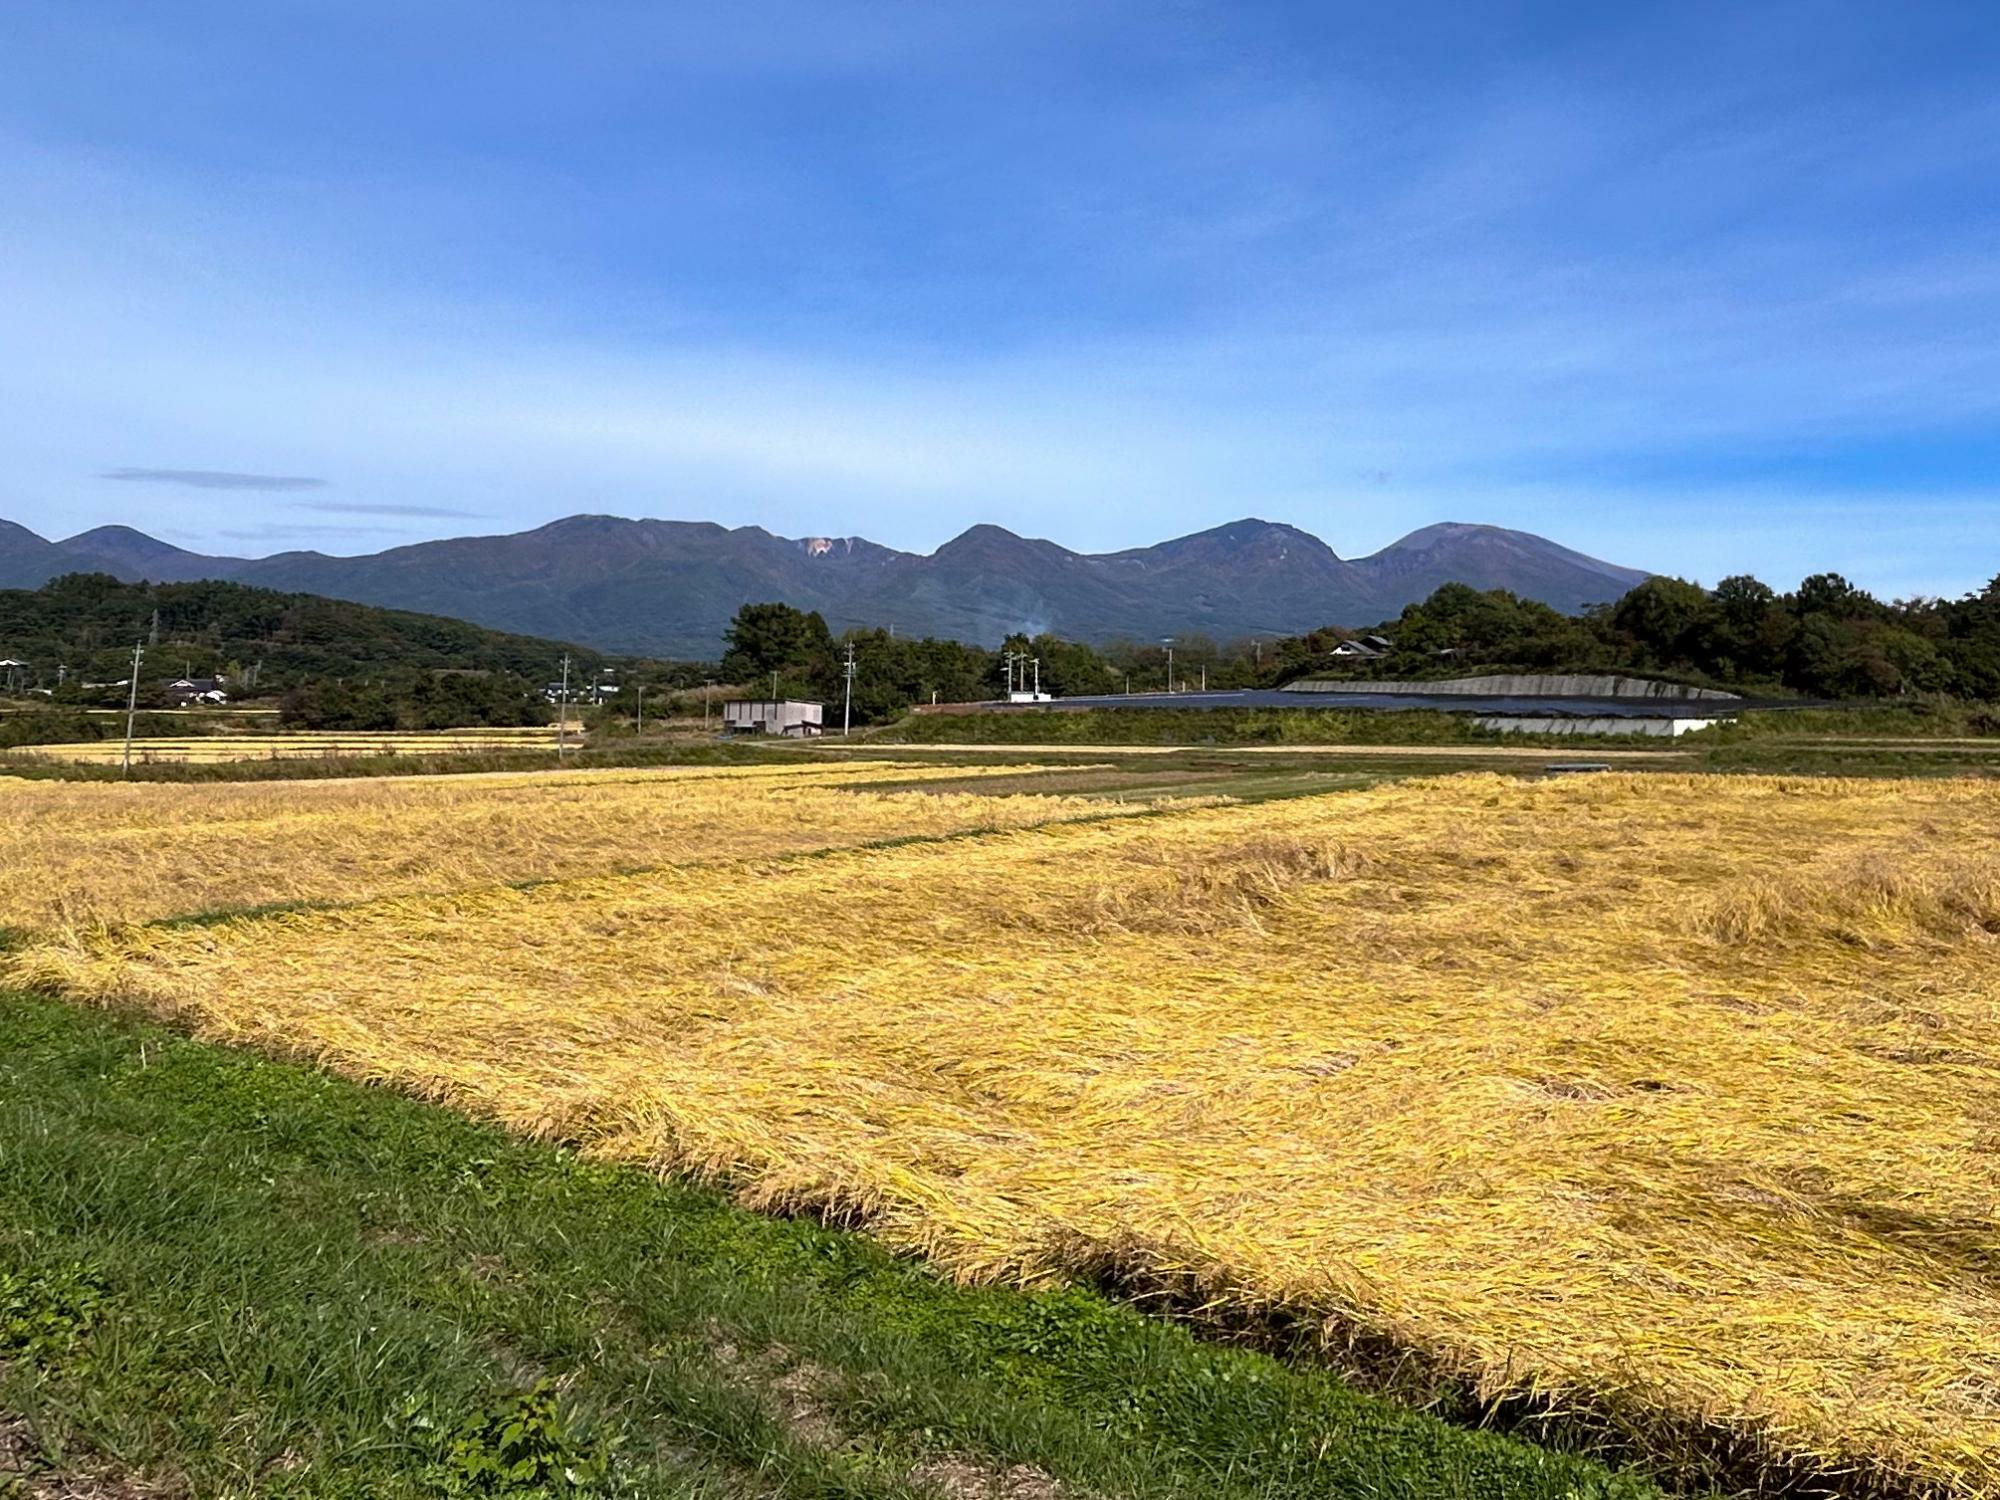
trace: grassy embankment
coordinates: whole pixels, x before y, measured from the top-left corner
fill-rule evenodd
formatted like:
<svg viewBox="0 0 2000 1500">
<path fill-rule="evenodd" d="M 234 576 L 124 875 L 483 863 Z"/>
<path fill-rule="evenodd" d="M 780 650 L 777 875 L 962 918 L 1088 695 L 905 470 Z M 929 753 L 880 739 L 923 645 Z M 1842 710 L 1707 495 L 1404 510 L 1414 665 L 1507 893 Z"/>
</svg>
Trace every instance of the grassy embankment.
<svg viewBox="0 0 2000 1500">
<path fill-rule="evenodd" d="M 716 1195 L 519 1140 L 432 1106 L 36 997 L 0 992 L 0 1494 L 379 1497 L 457 1495 L 1110 1496 L 1506 1496 L 1572 1500 L 1653 1493 L 1639 1481 L 1493 1433 L 1470 1432 L 1354 1392 L 1323 1372 L 1220 1346 L 1076 1288 L 1027 1293 L 958 1289 L 846 1232 L 738 1211 Z"/>
<path fill-rule="evenodd" d="M 1522 738 L 1482 729 L 1465 716 L 1422 710 L 1376 712 L 1329 709 L 1158 709 L 1019 709 L 971 713 L 915 713 L 870 735 L 871 741 L 901 743 L 996 743 L 1041 745 L 1278 744 L 1472 745 L 1510 742 Z"/>
<path fill-rule="evenodd" d="M 1778 712 L 1751 712 L 1681 742 L 1700 752 L 1704 769 L 1771 774 L 1873 776 L 1991 776 L 2000 773 L 2000 717 L 1993 705 L 1942 699 L 1917 699 L 1905 704 Z"/>
<path fill-rule="evenodd" d="M 93 742 L 123 735 L 124 715 L 65 708 L 53 709 L 33 704 L 0 705 L 0 751 L 65 742 Z M 223 733 L 214 717 L 148 710 L 140 712 L 134 720 L 134 733 L 139 737 Z"/>
<path fill-rule="evenodd" d="M 681 736 L 639 739 L 604 725 L 591 744 L 558 760 L 550 747 L 455 752 L 449 755 L 336 755 L 259 758 L 216 764 L 136 763 L 129 780 L 207 782 L 386 776 L 786 761 L 851 745 L 889 752 L 901 746 L 931 762 L 956 746 L 1036 746 L 1030 757 L 1061 764 L 1066 758 L 1101 750 L 1178 748 L 1190 753 L 1334 747 L 1379 748 L 1398 757 L 1379 766 L 1349 765 L 1344 772 L 1369 778 L 1470 769 L 1456 758 L 1416 767 L 1404 762 L 1410 751 L 1434 748 L 1456 756 L 1486 748 L 1496 753 L 1482 768 L 1504 770 L 1506 755 L 1533 750 L 1595 758 L 1640 753 L 1658 763 L 1677 755 L 1677 768 L 1815 775 L 1976 775 L 2000 772 L 2000 719 L 1990 705 L 1924 699 L 1898 704 L 1826 710 L 1754 712 L 1711 730 L 1672 741 L 1640 737 L 1527 735 L 1482 729 L 1465 716 L 1422 710 L 1387 713 L 1321 709 L 1022 710 L 958 714 L 912 714 L 896 723 L 816 745 L 708 738 L 680 725 Z M 127 780 L 117 765 L 63 764 L 24 752 L 0 753 L 0 773 L 38 779 Z M 1307 769 L 1247 760 L 1232 768 L 1254 781 L 1283 771 Z"/>
<path fill-rule="evenodd" d="M 1734 742 L 1777 738 L 1892 739 L 1990 738 L 2000 742 L 2000 709 L 1994 704 L 1927 696 L 1901 702 L 1776 711 L 1752 710 L 1705 733 L 1703 738 Z"/>
<path fill-rule="evenodd" d="M 1828 776 L 1948 776 L 2000 774 L 2000 722 L 1989 705 L 1924 700 L 1899 706 L 1747 713 L 1739 720 L 1674 740 L 1629 736 L 1523 734 L 1482 729 L 1467 716 L 1422 710 L 1390 712 L 1315 709 L 1111 710 L 1016 710 L 983 714 L 915 715 L 869 736 L 870 743 L 920 747 L 929 744 L 1158 747 L 1356 746 L 1568 751 L 1586 758 L 1610 758 L 1633 752 L 1673 752 L 1684 758 L 1678 769 Z"/>
</svg>

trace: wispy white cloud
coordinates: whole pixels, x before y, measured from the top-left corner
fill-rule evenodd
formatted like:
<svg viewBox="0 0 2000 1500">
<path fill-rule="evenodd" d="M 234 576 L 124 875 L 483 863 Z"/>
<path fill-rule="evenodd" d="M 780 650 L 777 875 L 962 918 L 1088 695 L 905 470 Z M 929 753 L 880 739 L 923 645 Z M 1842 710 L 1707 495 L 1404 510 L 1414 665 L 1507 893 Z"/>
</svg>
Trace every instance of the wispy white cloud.
<svg viewBox="0 0 2000 1500">
<path fill-rule="evenodd" d="M 270 475 L 219 470 L 122 467 L 105 471 L 99 477 L 116 481 L 184 486 L 197 489 L 275 492 L 324 488 L 326 481 L 317 477 Z"/>
<path fill-rule="evenodd" d="M 448 507 L 386 503 L 327 502 L 308 502 L 299 504 L 296 508 L 318 513 L 407 518 L 414 519 L 443 519 L 460 520 L 485 518 L 480 512 Z"/>
</svg>

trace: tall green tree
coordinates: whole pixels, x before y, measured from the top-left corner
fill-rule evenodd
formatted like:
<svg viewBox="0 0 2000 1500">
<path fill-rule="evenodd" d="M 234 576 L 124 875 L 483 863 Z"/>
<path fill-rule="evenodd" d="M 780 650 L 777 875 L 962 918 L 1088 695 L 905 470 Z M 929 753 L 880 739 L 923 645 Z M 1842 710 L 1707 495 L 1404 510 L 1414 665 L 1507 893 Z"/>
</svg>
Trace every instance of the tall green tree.
<svg viewBox="0 0 2000 1500">
<path fill-rule="evenodd" d="M 805 612 L 780 602 L 747 603 L 739 608 L 725 634 L 725 651 L 720 670 L 728 681 L 750 684 L 765 680 L 775 671 L 783 679 L 806 680 L 823 677 L 833 654 L 833 641 L 824 619 L 818 612 Z"/>
</svg>

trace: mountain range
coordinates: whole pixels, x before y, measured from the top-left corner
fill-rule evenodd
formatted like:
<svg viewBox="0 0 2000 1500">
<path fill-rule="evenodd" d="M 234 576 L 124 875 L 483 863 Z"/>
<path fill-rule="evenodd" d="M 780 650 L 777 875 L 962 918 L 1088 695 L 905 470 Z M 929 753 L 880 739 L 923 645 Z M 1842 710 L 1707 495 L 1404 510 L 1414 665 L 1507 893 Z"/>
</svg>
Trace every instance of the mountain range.
<svg viewBox="0 0 2000 1500">
<path fill-rule="evenodd" d="M 1091 555 L 977 524 L 928 555 L 899 551 L 856 537 L 783 538 L 756 527 L 726 528 L 715 523 L 577 515 L 520 533 L 429 541 L 356 557 L 297 550 L 256 559 L 192 553 L 125 526 L 103 526 L 56 542 L 0 520 L 0 587 L 32 588 L 64 572 L 104 572 L 129 581 L 227 580 L 463 619 L 497 629 L 577 641 L 609 651 L 710 659 L 734 610 L 744 602 L 778 600 L 822 613 L 834 631 L 869 625 L 993 644 L 1015 630 L 1048 631 L 1089 642 L 1203 633 L 1219 640 L 1379 623 L 1448 582 L 1509 590 L 1568 612 L 1621 595 L 1649 574 L 1592 558 L 1528 533 L 1460 522 L 1427 526 L 1368 556 L 1343 560 L 1322 540 L 1288 525 L 1250 518 L 1142 548 Z"/>
</svg>

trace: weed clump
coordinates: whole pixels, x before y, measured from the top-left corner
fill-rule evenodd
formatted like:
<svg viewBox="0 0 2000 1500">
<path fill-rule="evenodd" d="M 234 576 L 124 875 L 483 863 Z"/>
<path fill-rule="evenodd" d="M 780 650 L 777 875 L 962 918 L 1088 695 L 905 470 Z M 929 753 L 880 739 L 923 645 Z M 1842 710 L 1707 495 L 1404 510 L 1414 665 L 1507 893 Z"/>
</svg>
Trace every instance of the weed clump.
<svg viewBox="0 0 2000 1500">
<path fill-rule="evenodd" d="M 71 1265 L 52 1272 L 12 1272 L 0 1269 L 0 1360 L 17 1359 L 36 1361 L 71 1354 L 105 1310 L 109 1289 L 101 1274 L 87 1265 Z"/>
<path fill-rule="evenodd" d="M 437 1493 L 451 1497 L 507 1497 L 511 1500 L 573 1500 L 610 1493 L 612 1456 L 607 1446 L 585 1440 L 563 1404 L 553 1382 L 547 1379 L 463 1418 L 444 1446 L 444 1453 L 434 1469 Z"/>
</svg>

